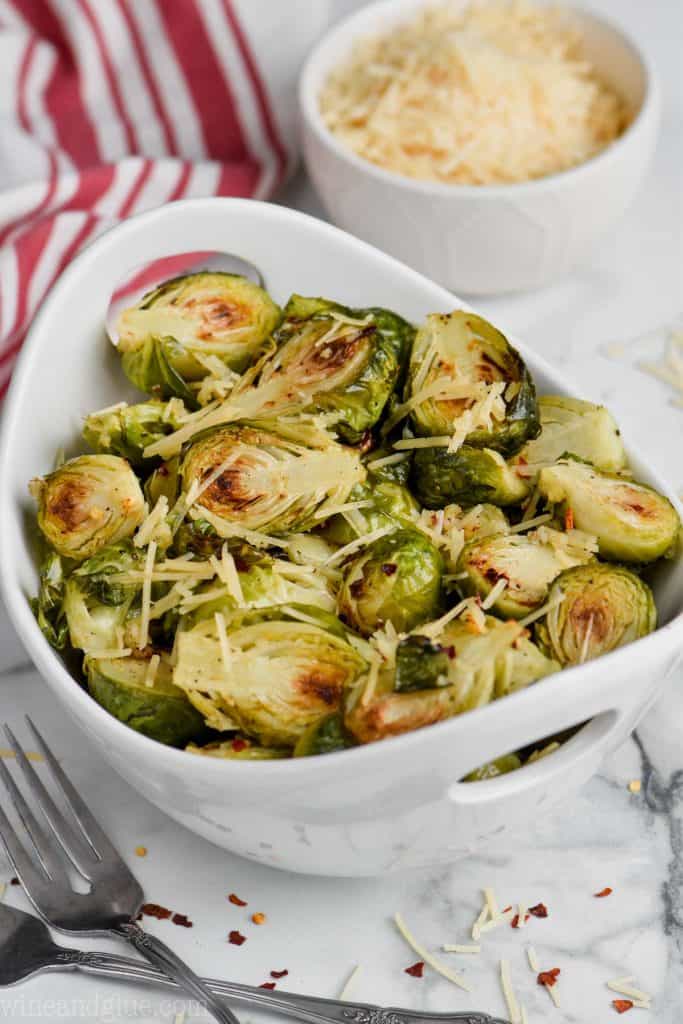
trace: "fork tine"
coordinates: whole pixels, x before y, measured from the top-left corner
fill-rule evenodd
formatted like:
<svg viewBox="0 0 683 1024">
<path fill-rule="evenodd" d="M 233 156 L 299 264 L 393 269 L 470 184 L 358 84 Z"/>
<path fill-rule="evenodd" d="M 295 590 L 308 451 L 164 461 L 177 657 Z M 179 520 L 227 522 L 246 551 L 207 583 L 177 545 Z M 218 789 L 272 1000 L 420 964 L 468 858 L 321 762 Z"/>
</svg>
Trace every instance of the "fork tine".
<svg viewBox="0 0 683 1024">
<path fill-rule="evenodd" d="M 27 891 L 38 892 L 40 887 L 50 883 L 49 877 L 46 873 L 42 864 L 29 856 L 1 806 L 0 807 L 0 839 L 13 868 L 23 883 Z"/>
<path fill-rule="evenodd" d="M 4 760 L 0 758 L 0 776 L 16 809 L 43 868 L 50 879 L 69 885 L 62 856 L 54 846 L 50 844 L 5 764 Z"/>
<path fill-rule="evenodd" d="M 9 726 L 5 724 L 4 731 L 25 777 L 27 784 L 43 813 L 56 839 L 77 868 L 85 872 L 93 865 L 93 861 L 99 858 L 97 853 L 84 836 L 81 830 L 76 830 L 57 807 L 38 774 L 29 761 L 22 747 Z"/>
<path fill-rule="evenodd" d="M 101 858 L 109 857 L 124 865 L 119 853 L 110 841 L 75 788 L 29 716 L 25 716 L 26 721 L 33 734 L 40 749 L 53 774 L 54 778 L 71 809 L 89 843 Z"/>
</svg>

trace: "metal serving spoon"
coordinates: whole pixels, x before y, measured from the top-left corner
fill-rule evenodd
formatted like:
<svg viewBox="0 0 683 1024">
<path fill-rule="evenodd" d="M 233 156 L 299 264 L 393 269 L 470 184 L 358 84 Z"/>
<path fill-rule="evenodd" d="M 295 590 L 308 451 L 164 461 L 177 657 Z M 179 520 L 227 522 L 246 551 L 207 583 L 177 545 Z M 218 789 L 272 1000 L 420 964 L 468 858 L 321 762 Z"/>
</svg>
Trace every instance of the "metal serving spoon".
<svg viewBox="0 0 683 1024">
<path fill-rule="evenodd" d="M 185 252 L 167 255 L 129 269 L 117 285 L 110 299 L 105 321 L 107 333 L 115 347 L 118 343 L 117 323 L 122 310 L 137 303 L 145 294 L 171 278 L 200 271 L 221 272 L 240 275 L 264 288 L 264 281 L 260 271 L 251 263 L 237 256 L 227 253 L 209 250 Z"/>
<path fill-rule="evenodd" d="M 53 941 L 49 929 L 38 917 L 4 904 L 0 904 L 0 987 L 11 986 L 42 972 L 61 970 L 76 970 L 126 981 L 142 981 L 177 988 L 166 976 L 152 967 L 132 959 L 103 952 L 90 952 L 59 946 Z M 219 980 L 205 979 L 207 985 L 217 996 L 224 996 L 253 1009 L 275 1011 L 311 1024 L 509 1024 L 502 1019 L 471 1011 L 459 1013 L 433 1013 L 397 1008 L 383 1008 L 375 1005 L 320 998 L 279 991 L 273 991 Z"/>
</svg>

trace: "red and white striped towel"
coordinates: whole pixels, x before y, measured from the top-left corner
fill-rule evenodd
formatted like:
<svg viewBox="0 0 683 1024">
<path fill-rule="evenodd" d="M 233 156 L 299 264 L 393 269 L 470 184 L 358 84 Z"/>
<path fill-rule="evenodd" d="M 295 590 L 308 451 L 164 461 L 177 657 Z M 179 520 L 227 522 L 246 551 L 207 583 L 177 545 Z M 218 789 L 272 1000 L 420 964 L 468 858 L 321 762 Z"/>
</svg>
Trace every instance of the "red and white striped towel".
<svg viewBox="0 0 683 1024">
<path fill-rule="evenodd" d="M 268 198 L 287 176 L 294 163 L 295 80 L 305 53 L 328 19 L 329 0 L 0 0 L 0 398 L 4 393 L 30 320 L 57 277 L 78 251 L 119 219 L 182 198 L 212 194 Z"/>
</svg>

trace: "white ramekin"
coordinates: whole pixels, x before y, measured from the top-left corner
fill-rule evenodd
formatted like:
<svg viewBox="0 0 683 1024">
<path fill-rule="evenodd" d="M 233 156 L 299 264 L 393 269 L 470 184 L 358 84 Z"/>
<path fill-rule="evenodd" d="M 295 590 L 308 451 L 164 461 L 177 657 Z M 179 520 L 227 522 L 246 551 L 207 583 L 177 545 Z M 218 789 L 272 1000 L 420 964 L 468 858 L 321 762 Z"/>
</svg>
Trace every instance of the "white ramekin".
<svg viewBox="0 0 683 1024">
<path fill-rule="evenodd" d="M 135 217 L 98 238 L 64 271 L 33 323 L 8 395 L 0 453 L 0 561 L 3 596 L 13 623 L 45 681 L 108 762 L 143 795 L 193 831 L 230 850 L 277 868 L 328 875 L 377 875 L 393 870 L 452 861 L 559 803 L 569 803 L 573 791 L 596 770 L 605 754 L 628 735 L 659 691 L 683 648 L 683 561 L 666 563 L 655 586 L 662 625 L 654 634 L 581 667 L 570 669 L 484 708 L 395 739 L 324 757 L 257 763 L 212 760 L 160 745 L 118 722 L 91 699 L 42 636 L 28 604 L 38 585 L 34 554 L 35 512 L 26 487 L 31 477 L 49 471 L 58 448 L 77 452 L 84 415 L 131 395 L 102 325 L 111 288 L 132 266 L 176 252 L 220 249 L 240 255 L 258 265 L 273 296 L 282 303 L 291 291 L 332 297 L 353 306 L 383 305 L 417 322 L 430 312 L 445 312 L 462 305 L 454 296 L 381 252 L 325 223 L 286 208 L 252 201 L 211 198 L 180 202 Z M 590 719 L 590 723 L 557 753 L 508 776 L 473 784 L 458 782 L 472 768 L 494 757 Z M 542 392 L 568 392 L 564 381 L 538 357 L 515 339 Z M 637 456 L 634 465 L 640 477 L 677 499 Z M 38 723 L 50 736 L 48 720 Z"/>
<path fill-rule="evenodd" d="M 490 294 L 537 288 L 564 274 L 586 257 L 592 245 L 612 229 L 634 198 L 654 151 L 660 115 L 660 94 L 653 67 L 636 43 L 619 28 L 582 8 L 574 11 L 584 33 L 586 53 L 600 73 L 624 96 L 636 115 L 626 132 L 598 156 L 574 169 L 531 182 L 498 186 L 462 186 L 415 180 L 380 168 L 356 155 L 327 129 L 320 114 L 318 97 L 329 72 L 349 55 L 355 41 L 411 18 L 426 0 L 382 0 L 369 4 L 331 29 L 314 48 L 303 69 L 299 92 L 305 162 L 310 175 L 332 220 L 339 226 L 391 254 L 446 287 L 470 294 Z"/>
</svg>

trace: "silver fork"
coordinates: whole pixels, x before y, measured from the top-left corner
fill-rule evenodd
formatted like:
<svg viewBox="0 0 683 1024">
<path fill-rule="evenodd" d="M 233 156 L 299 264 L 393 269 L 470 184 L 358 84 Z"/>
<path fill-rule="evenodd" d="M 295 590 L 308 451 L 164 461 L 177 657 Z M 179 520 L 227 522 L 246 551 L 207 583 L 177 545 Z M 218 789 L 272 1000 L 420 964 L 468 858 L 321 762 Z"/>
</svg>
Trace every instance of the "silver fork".
<svg viewBox="0 0 683 1024">
<path fill-rule="evenodd" d="M 64 948 L 55 944 L 46 926 L 39 918 L 6 904 L 0 904 L 0 986 L 13 985 L 43 971 L 73 969 L 130 981 L 144 981 L 157 984 L 173 985 L 167 977 L 144 963 L 107 953 Z M 284 991 L 273 991 L 224 981 L 204 979 L 217 995 L 228 997 L 253 1009 L 275 1011 L 311 1024 L 404 1024 L 507 1024 L 502 1020 L 471 1011 L 450 1013 L 441 1013 L 394 1008 L 296 994 Z"/>
<path fill-rule="evenodd" d="M 49 924 L 65 932 L 114 936 L 124 939 L 181 988 L 203 1005 L 220 1024 L 240 1024 L 230 1009 L 214 995 L 201 978 L 162 941 L 142 930 L 136 922 L 144 897 L 143 890 L 74 787 L 28 716 L 26 720 L 51 771 L 52 777 L 72 815 L 71 820 L 58 808 L 9 727 L 4 728 L 34 802 L 47 822 L 51 835 L 39 823 L 5 763 L 0 758 L 0 776 L 23 824 L 33 850 L 29 854 L 0 805 L 0 837 L 14 869 L 36 909 Z M 88 884 L 89 892 L 78 892 L 73 888 L 68 872 L 73 866 Z"/>
</svg>

